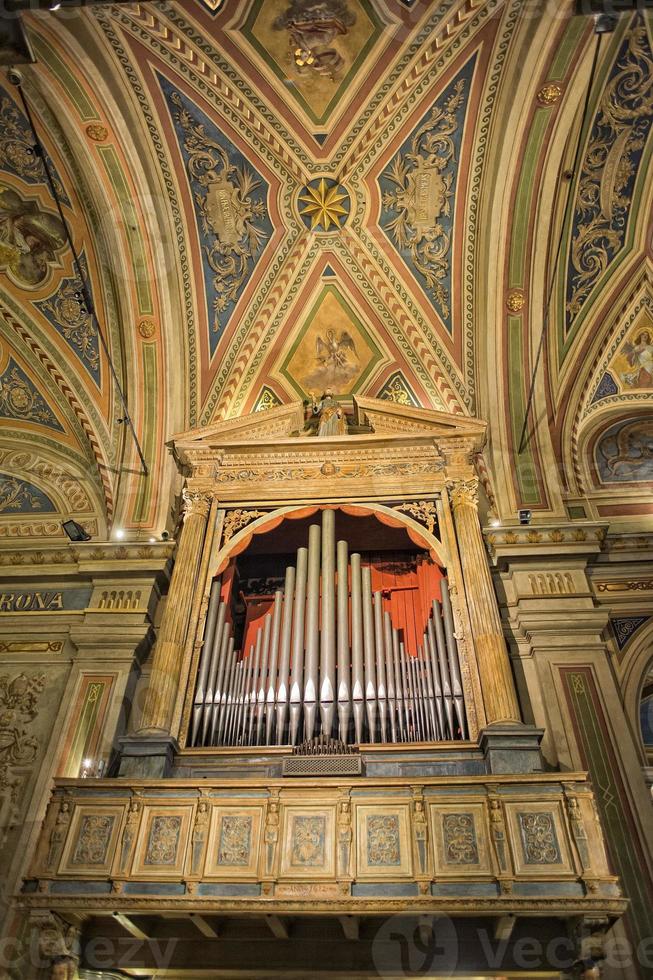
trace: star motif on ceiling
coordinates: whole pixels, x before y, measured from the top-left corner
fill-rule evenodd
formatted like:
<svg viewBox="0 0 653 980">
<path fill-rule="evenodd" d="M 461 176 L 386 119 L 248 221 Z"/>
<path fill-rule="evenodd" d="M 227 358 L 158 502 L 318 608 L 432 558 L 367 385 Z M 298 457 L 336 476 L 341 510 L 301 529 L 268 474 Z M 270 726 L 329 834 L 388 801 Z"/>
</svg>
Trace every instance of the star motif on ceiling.
<svg viewBox="0 0 653 980">
<path fill-rule="evenodd" d="M 343 226 L 346 221 L 350 211 L 350 196 L 343 186 L 331 179 L 322 177 L 310 181 L 301 191 L 298 198 L 300 204 L 299 213 L 305 225 L 312 231 L 329 231 L 332 227 L 339 228 Z"/>
</svg>

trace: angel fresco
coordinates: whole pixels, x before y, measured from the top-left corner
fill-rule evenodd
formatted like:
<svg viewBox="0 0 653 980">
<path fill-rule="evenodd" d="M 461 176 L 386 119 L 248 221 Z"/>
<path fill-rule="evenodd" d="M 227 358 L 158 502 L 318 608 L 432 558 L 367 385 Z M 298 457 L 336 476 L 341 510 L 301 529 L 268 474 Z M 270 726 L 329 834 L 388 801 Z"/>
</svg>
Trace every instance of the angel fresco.
<svg viewBox="0 0 653 980">
<path fill-rule="evenodd" d="M 624 371 L 621 375 L 621 379 L 628 387 L 643 388 L 653 387 L 653 333 L 646 329 L 641 331 L 632 343 L 626 343 L 622 353 L 626 357 L 630 370 Z"/>
<path fill-rule="evenodd" d="M 35 201 L 25 200 L 10 187 L 0 184 L 0 266 L 9 270 L 20 284 L 27 286 L 37 286 L 47 278 L 50 263 L 56 261 L 56 253 L 66 245 L 66 234 L 62 222 L 55 215 L 42 211 Z"/>
<path fill-rule="evenodd" d="M 360 370 L 360 363 L 354 339 L 347 329 L 328 328 L 318 331 L 315 340 L 315 353 L 313 358 L 309 353 L 305 383 L 305 390 L 310 390 L 331 388 L 341 391 L 347 387 Z"/>
</svg>

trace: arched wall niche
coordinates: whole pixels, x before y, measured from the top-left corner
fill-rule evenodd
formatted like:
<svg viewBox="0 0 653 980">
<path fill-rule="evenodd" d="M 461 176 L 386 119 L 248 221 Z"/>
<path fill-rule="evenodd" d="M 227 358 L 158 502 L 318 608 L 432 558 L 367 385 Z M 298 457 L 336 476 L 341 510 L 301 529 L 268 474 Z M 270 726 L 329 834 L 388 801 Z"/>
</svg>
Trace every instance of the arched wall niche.
<svg viewBox="0 0 653 980">
<path fill-rule="evenodd" d="M 640 714 L 640 706 L 646 678 L 653 669 L 653 617 L 644 626 L 640 628 L 626 646 L 620 670 L 622 698 L 626 716 L 632 727 L 635 743 L 642 759 L 642 764 L 646 766 L 647 756 L 653 757 L 653 743 L 647 748 L 644 742 Z"/>
<path fill-rule="evenodd" d="M 650 406 L 638 405 L 627 406 L 618 404 L 606 407 L 604 411 L 595 414 L 581 431 L 578 440 L 576 462 L 580 472 L 582 485 L 586 492 L 609 493 L 613 491 L 629 495 L 640 495 L 643 488 L 653 490 L 653 411 Z"/>
</svg>

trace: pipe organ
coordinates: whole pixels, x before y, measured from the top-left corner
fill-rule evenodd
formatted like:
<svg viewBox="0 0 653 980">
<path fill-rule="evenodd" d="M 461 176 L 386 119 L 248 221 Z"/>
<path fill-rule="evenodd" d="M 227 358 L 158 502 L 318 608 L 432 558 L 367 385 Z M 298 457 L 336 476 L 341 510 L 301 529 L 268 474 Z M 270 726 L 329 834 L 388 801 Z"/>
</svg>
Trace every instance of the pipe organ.
<svg viewBox="0 0 653 980">
<path fill-rule="evenodd" d="M 408 743 L 466 739 L 468 735 L 460 662 L 447 580 L 441 579 L 440 599 L 432 596 L 415 653 L 409 649 L 403 629 L 393 621 L 381 589 L 373 589 L 371 569 L 345 540 L 336 540 L 335 510 L 324 509 L 319 523 L 310 524 L 307 543 L 297 549 L 295 561 L 285 569 L 284 587 L 276 589 L 272 604 L 245 650 L 237 649 L 236 630 L 218 578 L 212 584 L 194 695 L 189 740 L 191 747 L 228 746 L 294 746 L 317 735 L 336 736 L 347 745 L 373 742 Z"/>
</svg>

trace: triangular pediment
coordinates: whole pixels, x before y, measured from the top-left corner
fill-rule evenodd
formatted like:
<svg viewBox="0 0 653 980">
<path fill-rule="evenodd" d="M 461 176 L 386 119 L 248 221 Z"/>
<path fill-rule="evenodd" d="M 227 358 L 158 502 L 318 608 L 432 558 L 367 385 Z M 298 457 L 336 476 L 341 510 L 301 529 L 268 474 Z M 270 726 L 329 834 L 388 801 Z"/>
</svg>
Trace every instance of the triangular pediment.
<svg viewBox="0 0 653 980">
<path fill-rule="evenodd" d="M 479 450 L 484 443 L 487 424 L 481 420 L 431 409 L 424 409 L 381 399 L 355 396 L 354 401 L 356 422 L 361 425 L 369 424 L 375 435 L 431 435 L 434 439 L 460 437 L 471 438 L 477 441 Z"/>
<path fill-rule="evenodd" d="M 191 429 L 177 435 L 172 439 L 176 450 L 194 448 L 218 446 L 234 443 L 269 441 L 280 441 L 302 431 L 304 424 L 304 407 L 302 402 L 298 400 L 288 404 L 231 419 L 215 422 L 203 427 Z"/>
<path fill-rule="evenodd" d="M 215 422 L 205 427 L 188 430 L 175 436 L 172 442 L 176 456 L 181 461 L 188 460 L 188 454 L 205 456 L 221 448 L 254 445 L 258 447 L 284 444 L 289 449 L 289 443 L 315 444 L 315 448 L 325 450 L 328 445 L 342 450 L 355 441 L 373 443 L 379 439 L 383 441 L 425 437 L 438 443 L 453 439 L 464 439 L 469 448 L 479 451 L 485 442 L 486 422 L 476 419 L 436 410 L 416 408 L 381 399 L 355 396 L 353 400 L 355 424 L 368 430 L 368 434 L 332 437 L 319 440 L 305 432 L 305 405 L 300 401 L 239 417 Z"/>
</svg>

